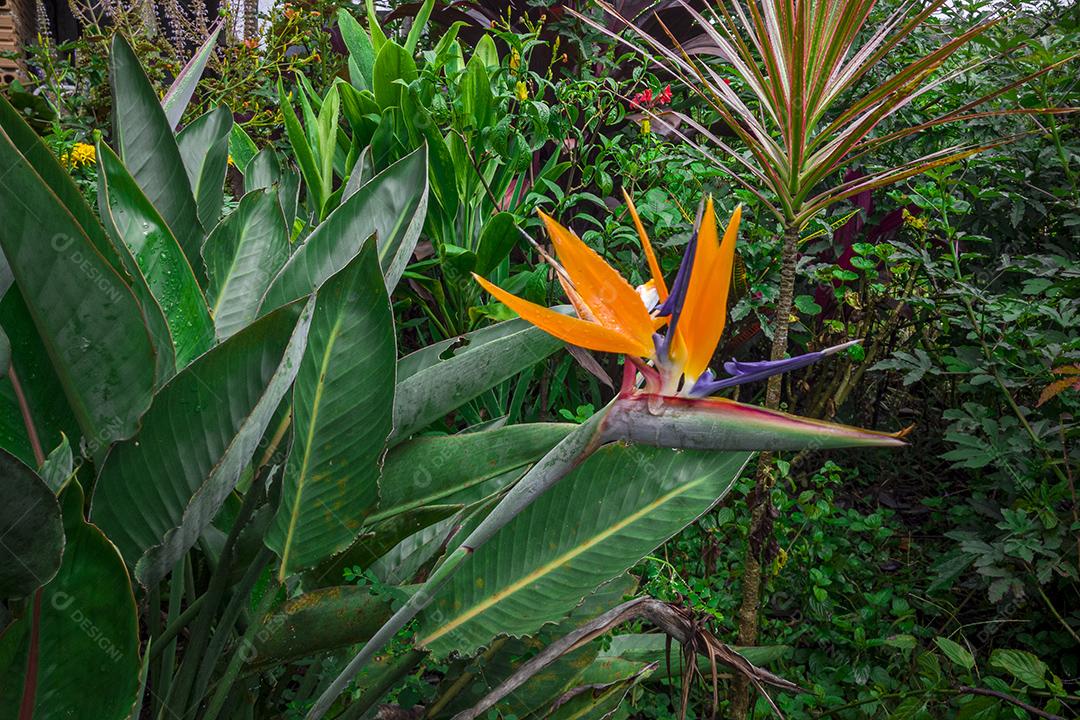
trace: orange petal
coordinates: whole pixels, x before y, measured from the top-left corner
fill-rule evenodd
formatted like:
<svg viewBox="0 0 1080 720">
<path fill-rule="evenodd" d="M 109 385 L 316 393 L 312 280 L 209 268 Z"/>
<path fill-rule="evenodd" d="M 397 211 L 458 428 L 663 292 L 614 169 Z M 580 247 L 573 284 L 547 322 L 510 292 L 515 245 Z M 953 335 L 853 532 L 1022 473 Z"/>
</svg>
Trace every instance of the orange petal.
<svg viewBox="0 0 1080 720">
<path fill-rule="evenodd" d="M 572 281 L 575 289 L 589 308 L 599 324 L 632 338 L 639 343 L 651 348 L 652 319 L 633 287 L 597 253 L 590 248 L 573 233 L 546 214 L 540 212 L 559 259 Z"/>
<path fill-rule="evenodd" d="M 661 270 L 647 234 L 640 219 L 635 206 L 628 192 L 624 187 L 622 191 L 629 212 L 636 228 L 657 290 L 660 302 L 662 303 L 668 298 L 668 291 Z"/>
<path fill-rule="evenodd" d="M 732 277 L 736 241 L 741 218 L 741 206 L 736 208 L 727 226 L 722 243 L 717 242 L 717 228 L 713 203 L 711 197 L 707 202 L 698 236 L 698 248 L 685 303 L 679 322 L 679 332 L 686 345 L 684 372 L 691 379 L 697 378 L 707 367 L 715 351 L 726 324 L 727 303 Z"/>
<path fill-rule="evenodd" d="M 476 281 L 495 298 L 515 311 L 520 317 L 555 337 L 568 343 L 596 351 L 646 357 L 652 354 L 652 346 L 645 346 L 631 338 L 595 323 L 567 316 L 542 306 L 530 302 L 505 291 L 477 275 L 472 274 Z"/>
</svg>

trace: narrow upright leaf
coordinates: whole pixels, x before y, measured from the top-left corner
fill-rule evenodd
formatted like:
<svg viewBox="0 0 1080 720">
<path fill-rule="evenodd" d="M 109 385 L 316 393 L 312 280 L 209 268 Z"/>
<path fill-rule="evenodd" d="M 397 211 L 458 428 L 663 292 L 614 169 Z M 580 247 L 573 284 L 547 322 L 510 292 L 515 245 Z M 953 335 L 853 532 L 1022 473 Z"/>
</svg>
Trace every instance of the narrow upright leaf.
<svg viewBox="0 0 1080 720">
<path fill-rule="evenodd" d="M 297 301 L 253 323 L 192 363 L 158 393 L 135 438 L 114 447 L 103 463 L 93 496 L 92 519 L 109 535 L 143 584 L 150 585 L 164 577 L 207 527 L 253 457 L 259 441 L 300 366 L 311 314 L 311 303 Z"/>
<path fill-rule="evenodd" d="M 372 243 L 368 243 L 348 266 L 323 285 L 319 292 L 305 352 L 293 391 L 294 440 L 284 474 L 281 500 L 265 541 L 281 558 L 279 577 L 283 578 L 346 549 L 355 540 L 365 517 L 373 511 L 378 499 L 378 477 L 386 439 L 391 431 L 396 350 L 393 318 Z"/>
<path fill-rule="evenodd" d="M 356 72 L 350 72 L 350 79 L 358 90 L 370 89 L 372 85 L 372 77 L 375 58 L 375 52 L 370 38 L 367 33 L 357 20 L 344 8 L 339 8 L 337 15 L 338 27 L 349 53 L 351 69 L 355 64 Z"/>
</svg>

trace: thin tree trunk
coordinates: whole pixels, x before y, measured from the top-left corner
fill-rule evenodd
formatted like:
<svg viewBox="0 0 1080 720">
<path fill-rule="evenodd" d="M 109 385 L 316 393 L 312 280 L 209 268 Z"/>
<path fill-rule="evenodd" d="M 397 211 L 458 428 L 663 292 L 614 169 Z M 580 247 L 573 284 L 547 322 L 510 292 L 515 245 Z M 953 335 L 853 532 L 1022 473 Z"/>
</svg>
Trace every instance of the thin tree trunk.
<svg viewBox="0 0 1080 720">
<path fill-rule="evenodd" d="M 762 452 L 759 456 L 755 476 L 755 484 L 748 500 L 750 519 L 747 549 L 744 562 L 741 605 L 737 613 L 738 623 L 738 643 L 742 646 L 755 645 L 758 635 L 758 614 L 760 602 L 764 556 L 770 545 L 775 511 L 771 502 L 771 491 L 775 483 L 771 452 Z M 781 266 L 780 291 L 776 307 L 770 360 L 783 359 L 787 353 L 788 331 L 792 309 L 799 231 L 795 225 L 787 225 L 784 229 Z M 744 676 L 739 676 L 735 684 L 730 717 L 737 720 L 747 717 L 750 704 L 750 687 Z M 768 379 L 765 406 L 770 409 L 779 409 L 783 375 L 774 375 Z"/>
</svg>

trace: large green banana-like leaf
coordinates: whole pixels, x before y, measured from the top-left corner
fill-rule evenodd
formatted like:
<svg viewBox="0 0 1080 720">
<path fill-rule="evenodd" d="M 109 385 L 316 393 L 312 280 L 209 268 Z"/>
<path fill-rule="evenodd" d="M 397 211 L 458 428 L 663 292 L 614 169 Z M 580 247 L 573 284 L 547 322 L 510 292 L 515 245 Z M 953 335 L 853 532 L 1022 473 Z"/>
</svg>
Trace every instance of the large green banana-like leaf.
<svg viewBox="0 0 1080 720">
<path fill-rule="evenodd" d="M 494 386 L 539 362 L 562 346 L 562 342 L 524 321 L 514 320 L 501 324 L 484 338 L 487 342 L 466 344 L 449 358 L 428 364 L 451 351 L 454 341 L 447 341 L 447 347 L 440 353 L 436 354 L 425 351 L 425 356 L 417 361 L 409 361 L 411 369 L 420 368 L 398 383 L 395 405 L 394 439 L 404 439 Z"/>
<path fill-rule="evenodd" d="M 0 132 L 0 215 L 3 219 L 0 243 L 19 290 L 83 433 L 94 448 L 103 448 L 113 440 L 132 435 L 138 418 L 148 407 L 155 384 L 155 353 L 140 304 L 112 264 L 97 250 L 76 219 L 20 153 L 6 132 Z"/>
<path fill-rule="evenodd" d="M 193 121 L 175 137 L 196 203 L 198 219 L 205 229 L 213 228 L 220 218 L 224 197 L 223 187 L 228 163 L 229 150 L 228 143 L 233 123 L 232 115 L 226 106 L 221 105 Z"/>
<path fill-rule="evenodd" d="M 214 344 L 214 326 L 203 294 L 192 268 L 170 229 L 148 200 L 114 152 L 99 141 L 97 152 L 102 215 L 118 246 L 122 244 L 136 261 L 140 272 L 164 314 L 175 350 L 177 368 L 181 369 Z"/>
<path fill-rule="evenodd" d="M 82 193 L 72 180 L 70 175 L 60 164 L 57 158 L 25 120 L 21 113 L 10 104 L 4 95 L 0 93 L 0 125 L 14 145 L 34 169 L 43 182 L 56 197 L 57 201 L 70 213 L 94 246 L 117 272 L 124 272 L 124 266 Z"/>
<path fill-rule="evenodd" d="M 389 603 L 371 592 L 369 588 L 353 586 L 334 586 L 308 592 L 287 602 L 278 610 L 264 620 L 262 630 L 256 634 L 256 640 L 250 663 L 259 666 L 265 666 L 330 650 L 364 641 L 390 616 Z"/>
<path fill-rule="evenodd" d="M 157 354 L 157 373 L 159 385 L 175 373 L 175 361 L 171 336 L 163 314 L 129 252 L 125 248 L 116 246 L 98 221 L 82 193 L 73 182 L 70 175 L 59 163 L 57 159 L 15 109 L 0 94 L 0 124 L 22 154 L 59 201 L 79 224 L 89 240 L 102 256 L 128 283 L 140 305 Z M 108 212 L 99 208 L 100 215 L 107 218 Z"/>
<path fill-rule="evenodd" d="M 538 423 L 509 426 L 492 430 L 446 436 L 420 437 L 397 446 L 388 455 L 384 463 L 380 487 L 381 495 L 378 513 L 371 520 L 388 518 L 422 506 L 442 503 L 463 490 L 474 487 L 502 474 L 525 466 L 537 460 L 564 438 L 576 426 L 557 423 Z"/>
<path fill-rule="evenodd" d="M 259 152 L 258 148 L 241 124 L 234 124 L 230 133 L 229 144 L 230 153 L 234 165 L 241 173 L 246 174 L 248 165 Z"/>
<path fill-rule="evenodd" d="M 216 44 L 224 21 L 219 19 L 210 31 L 207 38 L 176 77 L 169 89 L 160 101 L 170 128 L 175 130 L 178 125 L 200 79 Z"/>
<path fill-rule="evenodd" d="M 279 199 L 285 218 L 285 226 L 291 232 L 298 205 L 299 177 L 287 160 L 283 165 L 274 148 L 267 148 L 254 155 L 244 170 L 244 188 L 247 193 L 260 189 L 276 187 Z"/>
<path fill-rule="evenodd" d="M 406 539 L 449 518 L 463 509 L 461 504 L 431 505 L 398 514 L 383 521 L 366 524 L 361 534 L 350 547 L 304 574 L 303 583 L 306 588 L 336 584 L 342 581 L 346 571 L 357 566 L 368 569 Z"/>
<path fill-rule="evenodd" d="M 207 239 L 202 251 L 208 275 L 207 298 L 211 306 L 218 339 L 224 340 L 247 325 L 257 317 L 260 299 L 289 256 L 288 231 L 275 188 L 268 187 L 248 192 L 241 200 L 239 206 L 217 225 Z M 261 153 L 251 164 L 257 163 Z"/>
<path fill-rule="evenodd" d="M 597 658 L 572 681 L 571 686 L 545 713 L 545 717 L 555 720 L 601 720 L 612 716 L 632 688 L 646 679 L 659 667 L 659 663 L 639 663 L 611 657 Z"/>
<path fill-rule="evenodd" d="M 43 448 L 55 447 L 65 434 L 74 440 L 80 436 L 78 423 L 73 415 L 65 393 L 18 288 L 11 287 L 0 300 L 0 324 L 11 345 L 11 367 L 15 372 L 28 410 Z M 3 447 L 33 468 L 36 462 L 20 407 L 9 374 L 5 373 L 0 380 L 0 394 L 4 399 L 0 435 L 3 439 Z"/>
<path fill-rule="evenodd" d="M 374 509 L 378 499 L 379 465 L 392 424 L 396 348 L 393 317 L 373 244 L 368 242 L 346 268 L 326 282 L 319 291 L 305 352 L 293 392 L 294 441 L 286 464 L 279 507 L 265 541 L 281 557 L 280 578 L 311 566 L 347 548 L 358 535 L 364 518 Z"/>
<path fill-rule="evenodd" d="M 138 436 L 114 447 L 101 467 L 93 498 L 92 519 L 109 535 L 143 584 L 149 585 L 161 579 L 197 540 L 200 532 L 210 523 L 251 459 L 272 415 L 295 377 L 304 350 L 313 302 L 296 302 L 257 321 L 193 362 L 158 393 L 153 405 L 144 417 Z"/>
<path fill-rule="evenodd" d="M 82 519 L 83 493 L 76 481 L 62 495 L 64 533 L 67 544 L 59 571 L 51 581 L 36 594 L 28 614 L 5 629 L 0 641 L 0 720 L 52 720 L 62 718 L 93 718 L 97 720 L 126 720 L 136 700 L 140 665 L 137 611 L 128 573 L 115 547 L 98 528 Z M 26 707 L 21 707 L 28 683 L 34 690 Z"/>
<path fill-rule="evenodd" d="M 462 688 L 437 717 L 451 717 L 476 705 L 493 690 L 517 671 L 528 660 L 552 642 L 620 603 L 624 596 L 634 592 L 636 580 L 626 573 L 601 586 L 558 623 L 546 626 L 534 636 L 519 638 L 501 638 L 493 643 L 478 661 L 474 660 L 465 665 L 463 672 L 468 674 L 477 664 L 483 669 L 470 678 L 452 672 L 445 677 L 442 685 L 456 684 Z M 535 712 L 543 712 L 599 658 L 600 642 L 592 642 L 557 659 L 500 701 L 493 708 L 501 718 L 508 716 L 526 717 Z"/>
<path fill-rule="evenodd" d="M 710 453 L 613 444 L 601 448 L 474 551 L 469 561 L 443 588 L 422 615 L 418 644 L 441 656 L 456 651 L 470 654 L 499 636 L 528 634 L 566 614 L 596 587 L 619 574 L 713 506 L 729 489 L 751 455 L 741 452 Z"/>
<path fill-rule="evenodd" d="M 189 180 L 172 129 L 156 94 L 130 46 L 119 33 L 115 33 L 111 47 L 110 74 L 113 96 L 113 131 L 123 163 L 172 231 L 192 265 L 197 262 L 204 234 Z"/>
<path fill-rule="evenodd" d="M 265 312 L 311 292 L 348 264 L 372 234 L 376 237 L 380 265 L 389 291 L 395 287 L 414 249 L 426 215 L 428 194 L 426 151 L 420 148 L 380 173 L 342 204 L 314 231 L 294 254 L 270 287 L 261 303 L 261 311 Z"/>
<path fill-rule="evenodd" d="M 0 497 L 4 498 L 0 506 L 0 598 L 26 597 L 51 580 L 59 568 L 64 547 L 64 536 L 59 506 L 55 496 L 46 483 L 29 467 L 5 451 L 0 451 Z"/>
</svg>

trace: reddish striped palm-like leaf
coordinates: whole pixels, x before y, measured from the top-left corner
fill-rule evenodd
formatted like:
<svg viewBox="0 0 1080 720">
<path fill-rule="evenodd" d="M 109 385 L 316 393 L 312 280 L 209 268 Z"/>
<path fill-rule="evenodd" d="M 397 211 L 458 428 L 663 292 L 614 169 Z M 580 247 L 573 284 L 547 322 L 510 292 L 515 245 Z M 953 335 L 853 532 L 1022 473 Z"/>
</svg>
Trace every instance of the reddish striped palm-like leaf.
<svg viewBox="0 0 1080 720">
<path fill-rule="evenodd" d="M 736 181 L 754 191 L 781 223 L 800 227 L 825 208 L 856 193 L 898 182 L 929 168 L 949 164 L 1014 139 L 1016 135 L 981 144 L 951 146 L 897 166 L 880 168 L 853 183 L 844 183 L 814 195 L 823 180 L 870 153 L 937 125 L 998 115 L 1031 115 L 1070 112 L 1059 108 L 974 109 L 1076 58 L 1076 54 L 926 121 L 874 136 L 879 125 L 923 96 L 985 61 L 945 71 L 943 67 L 964 46 L 1001 21 L 988 16 L 910 63 L 880 83 L 866 88 L 868 74 L 890 53 L 895 51 L 945 4 L 945 0 L 926 3 L 905 2 L 875 30 L 868 25 L 878 0 L 713 0 L 704 13 L 681 1 L 711 43 L 711 50 L 688 53 L 671 34 L 672 49 L 641 30 L 614 7 L 600 0 L 601 7 L 633 33 L 629 40 L 583 16 L 579 18 L 659 64 L 709 106 L 731 128 L 746 150 L 739 152 L 688 118 L 679 118 L 748 171 L 753 183 L 736 177 Z M 708 55 L 720 58 L 741 80 L 754 102 L 729 85 L 709 62 Z M 674 133 L 707 150 L 674 127 Z M 660 117 L 653 118 L 662 125 L 671 127 Z M 736 173 L 717 163 L 734 177 Z"/>
</svg>

